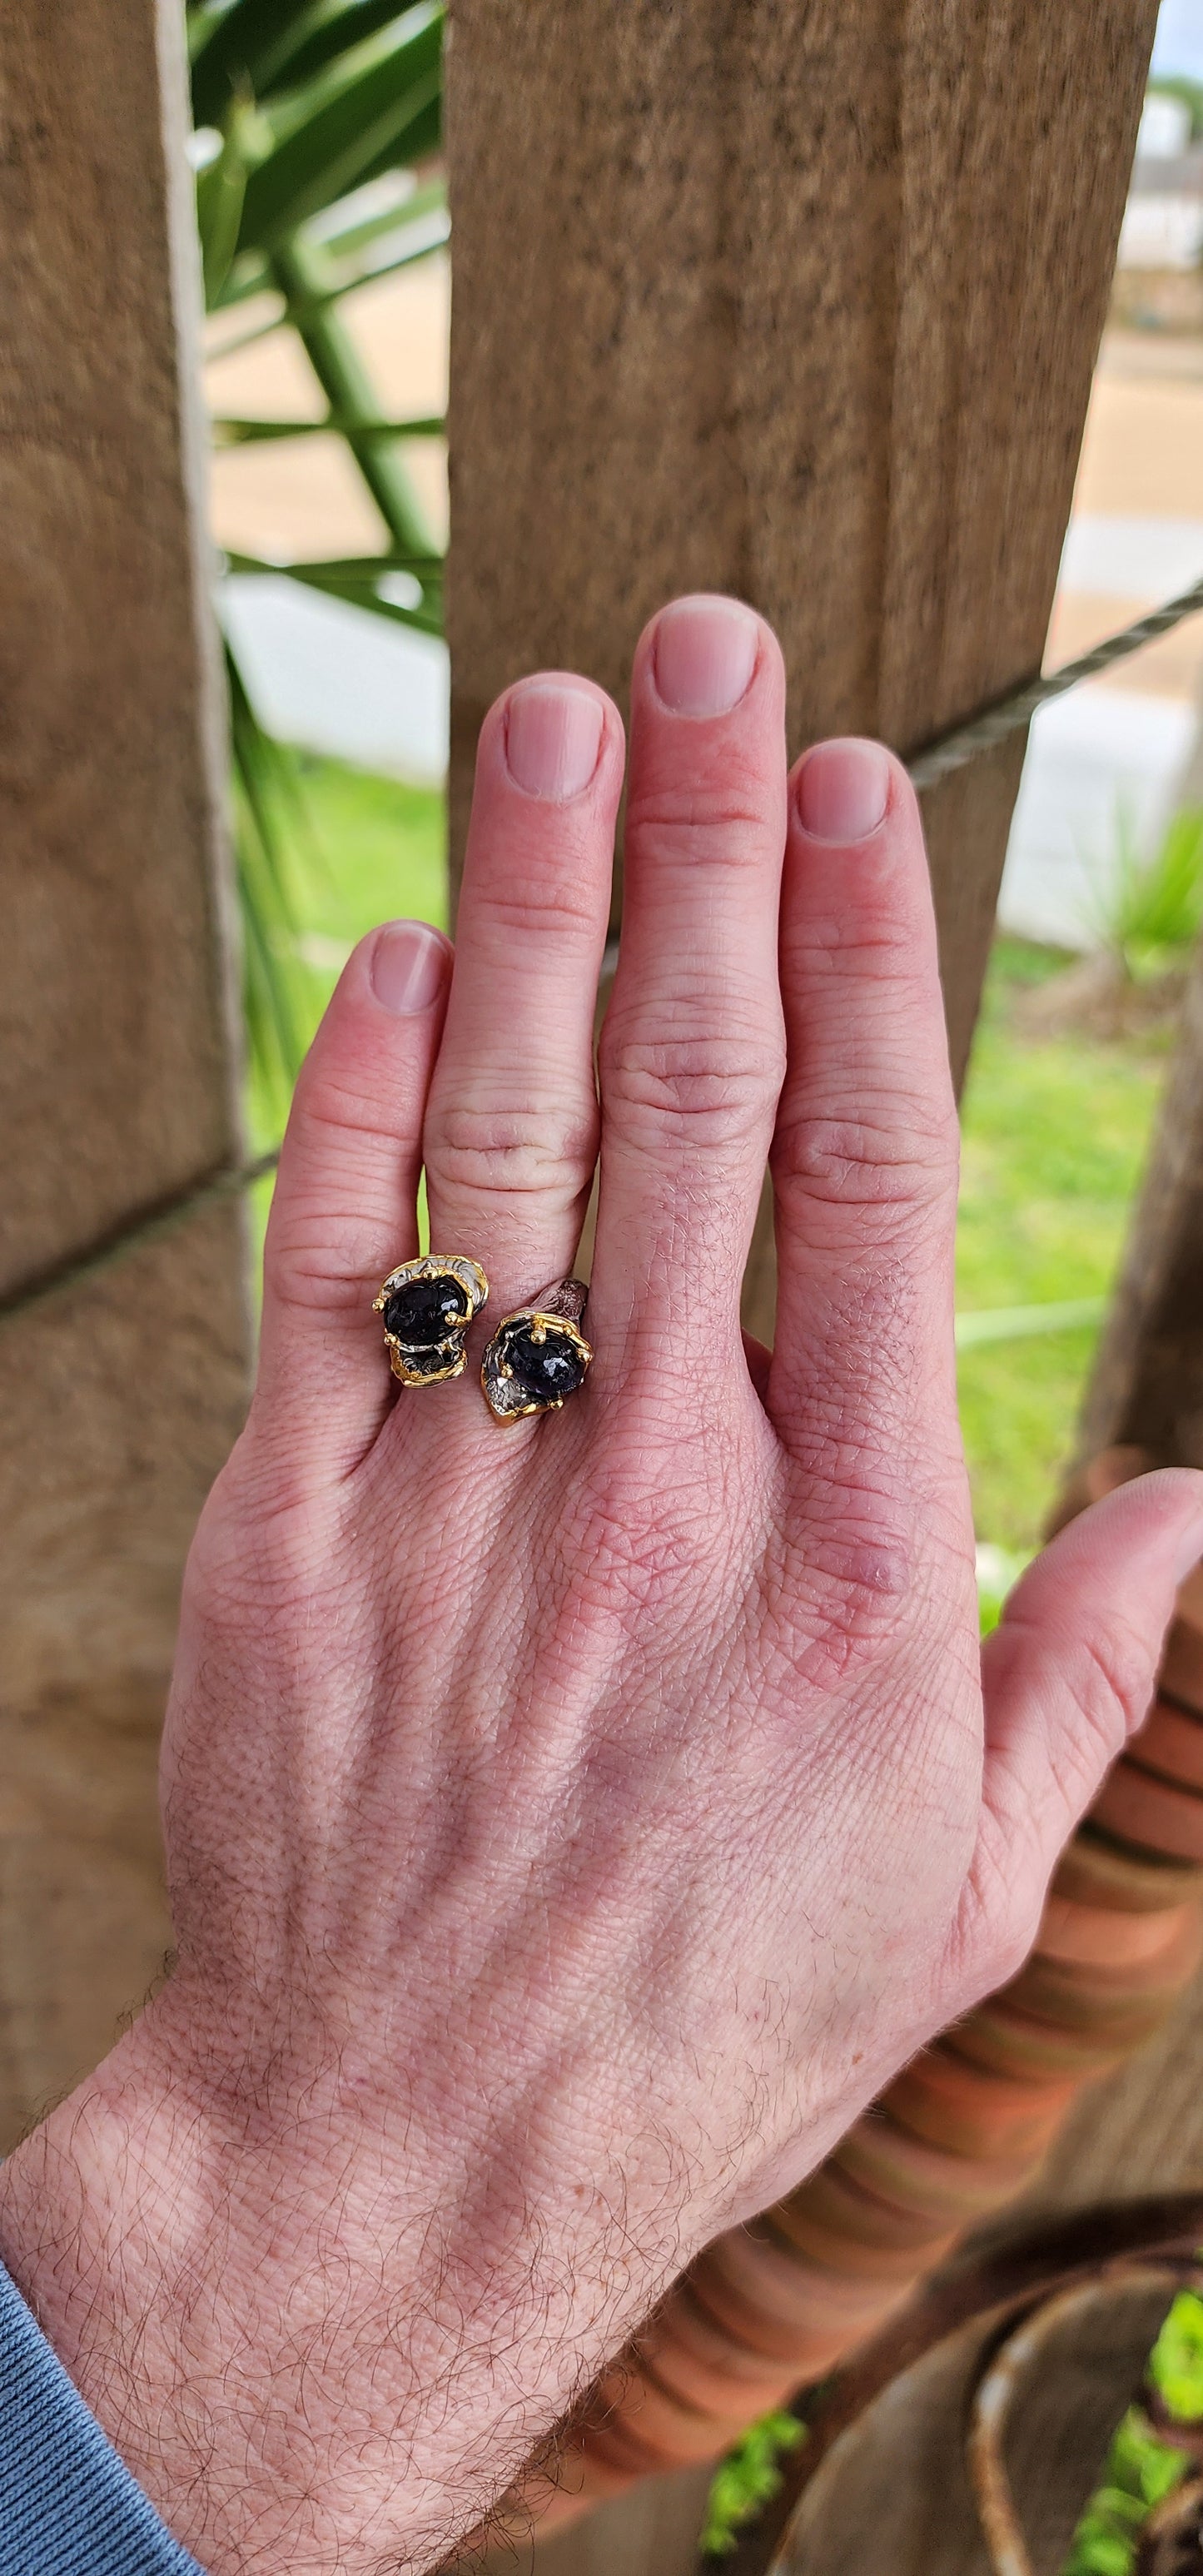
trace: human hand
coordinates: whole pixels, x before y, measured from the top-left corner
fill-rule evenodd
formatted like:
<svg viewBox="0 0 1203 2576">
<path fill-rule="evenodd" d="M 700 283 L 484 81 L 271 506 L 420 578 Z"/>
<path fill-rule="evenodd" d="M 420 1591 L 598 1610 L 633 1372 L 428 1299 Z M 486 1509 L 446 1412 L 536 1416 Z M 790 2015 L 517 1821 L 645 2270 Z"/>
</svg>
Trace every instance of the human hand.
<svg viewBox="0 0 1203 2576">
<path fill-rule="evenodd" d="M 485 722 L 455 964 L 438 936 L 394 925 L 362 943 L 344 973 L 298 1087 L 269 1230 L 259 1382 L 248 1426 L 207 1506 L 190 1560 L 164 1760 L 164 1813 L 179 1965 L 106 2066 L 11 2159 L 0 2199 L 0 2246 L 80 2386 L 175 2530 L 212 2571 L 428 2568 L 469 2528 L 700 2244 L 794 2185 L 912 2051 L 1022 1960 L 1056 1854 L 1147 1701 L 1176 1581 L 1203 1546 L 1201 1480 L 1171 1473 L 1125 1489 L 1063 1535 L 1021 1587 L 980 1682 L 970 1516 L 956 1418 L 950 1293 L 957 1147 L 920 824 L 900 765 L 871 745 L 823 746 L 786 781 L 781 655 L 766 627 L 733 603 L 687 601 L 664 611 L 635 656 L 622 953 L 601 1043 L 601 1191 L 587 1328 L 597 1360 L 563 1414 L 499 1429 L 483 1405 L 474 1360 L 495 1320 L 571 1267 L 599 1144 L 591 1034 L 623 759 L 618 715 L 597 689 L 566 676 L 521 682 Z M 394 1399 L 371 1297 L 388 1268 L 413 1254 L 423 1161 L 433 1248 L 482 1261 L 492 1293 L 464 1378 Z M 776 1350 L 743 1349 L 739 1283 L 771 1147 L 781 1277 Z"/>
</svg>

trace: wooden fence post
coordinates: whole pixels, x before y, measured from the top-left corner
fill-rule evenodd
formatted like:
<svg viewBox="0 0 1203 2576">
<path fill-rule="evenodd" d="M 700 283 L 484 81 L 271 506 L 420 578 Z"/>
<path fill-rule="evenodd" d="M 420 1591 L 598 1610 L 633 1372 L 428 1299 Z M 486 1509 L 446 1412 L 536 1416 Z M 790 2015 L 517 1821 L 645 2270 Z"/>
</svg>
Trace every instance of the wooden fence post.
<svg viewBox="0 0 1203 2576">
<path fill-rule="evenodd" d="M 447 107 L 455 242 L 451 383 L 452 852 L 462 847 L 476 734 L 488 700 L 516 674 L 545 664 L 583 668 L 621 700 L 639 626 L 672 593 L 703 586 L 737 592 L 766 612 L 781 635 L 789 674 L 791 751 L 830 730 L 874 731 L 908 754 L 1036 671 L 1041 658 L 1155 26 L 1155 0 L 1068 0 L 1056 11 L 957 0 L 605 0 L 584 15 L 558 0 L 452 0 Z M 954 1068 L 962 1073 L 975 1019 L 1024 741 L 1016 736 L 924 797 Z M 688 2533 L 660 2517 L 653 2556 L 639 2498 L 605 2508 L 591 2531 L 539 2545 L 548 2576 L 689 2565 Z M 773 1283 L 770 1231 L 762 1216 L 744 1306 L 751 1325 L 771 1335 Z M 685 2482 L 680 2517 L 696 2516 L 696 2481 Z"/>
<path fill-rule="evenodd" d="M 181 1562 L 197 1509 L 241 1419 L 248 1345 L 241 1219 L 226 1205 L 82 1284 L 20 1312 L 22 1292 L 229 1159 L 238 1147 L 222 805 L 223 723 L 203 532 L 201 436 L 192 412 L 195 239 L 187 163 L 182 13 L 172 0 L 59 0 L 54 10 L 10 10 L 0 30 L 3 420 L 0 424 L 0 755 L 5 895 L 0 964 L 0 1121 L 5 1159 L 0 1378 L 3 1569 L 0 1603 L 0 1799 L 4 1809 L 0 1910 L 0 2146 L 110 2045 L 119 2011 L 140 2001 L 166 1943 L 153 1778 Z"/>
<path fill-rule="evenodd" d="M 450 422 L 453 522 L 447 598 L 453 686 L 452 849 L 462 846 L 476 734 L 486 703 L 509 678 L 540 664 L 578 665 L 622 698 L 640 624 L 673 591 L 708 586 L 740 592 L 773 619 L 787 655 L 792 750 L 833 729 L 868 729 L 907 753 L 1039 667 L 1118 231 L 1155 12 L 1154 0 L 1075 0 L 1055 13 L 931 0 L 691 0 L 604 0 L 584 21 L 560 0 L 452 0 L 447 103 L 455 235 Z M 1019 737 L 925 799 L 957 1071 L 967 1054 L 1024 744 Z"/>
</svg>

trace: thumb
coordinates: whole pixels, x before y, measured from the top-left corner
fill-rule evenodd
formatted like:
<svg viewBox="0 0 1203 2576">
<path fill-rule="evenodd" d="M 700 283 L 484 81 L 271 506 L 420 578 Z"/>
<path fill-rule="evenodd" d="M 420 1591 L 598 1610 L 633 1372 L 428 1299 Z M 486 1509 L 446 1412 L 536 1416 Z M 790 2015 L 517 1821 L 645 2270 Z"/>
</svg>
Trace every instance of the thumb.
<svg viewBox="0 0 1203 2576">
<path fill-rule="evenodd" d="M 1030 1937 L 1058 1857 L 1130 1735 L 1142 1725 L 1149 1708 L 1177 1589 L 1203 1554 L 1203 1472 L 1164 1469 L 1126 1484 L 1067 1525 L 1026 1571 L 1005 1606 L 1001 1623 L 984 1644 L 985 1759 L 981 1839 L 974 1873 L 982 1912 L 988 1917 L 1004 1911 L 1019 1942 Z"/>
</svg>

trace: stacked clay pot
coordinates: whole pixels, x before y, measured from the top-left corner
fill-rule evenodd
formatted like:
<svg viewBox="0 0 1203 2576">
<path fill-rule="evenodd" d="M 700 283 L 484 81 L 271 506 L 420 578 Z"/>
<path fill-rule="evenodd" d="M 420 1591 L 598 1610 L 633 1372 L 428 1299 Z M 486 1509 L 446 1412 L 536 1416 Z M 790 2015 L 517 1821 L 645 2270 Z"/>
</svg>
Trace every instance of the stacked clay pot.
<svg viewBox="0 0 1203 2576">
<path fill-rule="evenodd" d="M 564 2522 L 640 2477 L 718 2456 L 757 2416 L 829 2370 L 898 2307 L 964 2230 L 1012 2197 L 1032 2176 L 1079 2089 L 1118 2064 L 1158 2030 L 1197 1966 L 1203 1939 L 1203 1568 L 1184 1584 L 1148 1724 L 1113 1769 L 1059 1865 L 1034 1949 L 1019 1975 L 913 2060 L 808 2181 L 749 2227 L 729 2232 L 706 2248 L 592 2397 L 553 2488 L 541 2482 L 522 2499 L 543 2528 Z M 1152 1462 L 1125 1449 L 1097 1458 L 1068 1491 L 1056 1525 Z"/>
</svg>

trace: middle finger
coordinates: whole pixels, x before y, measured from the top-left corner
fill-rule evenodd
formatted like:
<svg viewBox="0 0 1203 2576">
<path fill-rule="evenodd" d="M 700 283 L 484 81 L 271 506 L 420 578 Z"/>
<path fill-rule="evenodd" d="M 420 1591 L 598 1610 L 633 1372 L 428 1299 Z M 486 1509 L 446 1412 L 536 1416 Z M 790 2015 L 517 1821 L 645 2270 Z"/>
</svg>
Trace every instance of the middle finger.
<svg viewBox="0 0 1203 2576">
<path fill-rule="evenodd" d="M 735 600 L 702 596 L 669 605 L 640 642 L 632 683 L 632 744 L 625 841 L 624 918 L 617 974 L 600 1048 L 603 1121 L 601 1185 L 591 1307 L 601 1362 L 620 1368 L 641 1351 L 658 1379 L 669 1356 L 709 1383 L 716 1369 L 740 1361 L 739 1296 L 783 1069 L 784 1039 L 777 961 L 778 907 L 785 828 L 784 672 L 779 647 L 765 623 Z"/>
</svg>

